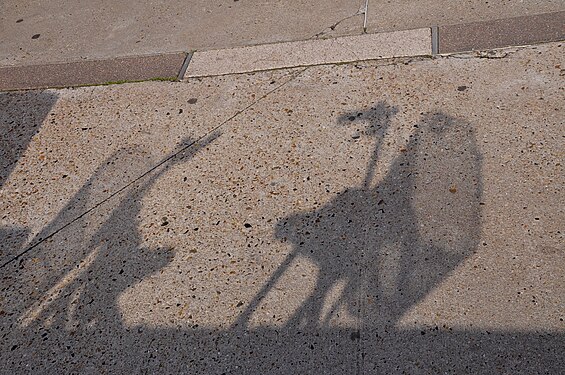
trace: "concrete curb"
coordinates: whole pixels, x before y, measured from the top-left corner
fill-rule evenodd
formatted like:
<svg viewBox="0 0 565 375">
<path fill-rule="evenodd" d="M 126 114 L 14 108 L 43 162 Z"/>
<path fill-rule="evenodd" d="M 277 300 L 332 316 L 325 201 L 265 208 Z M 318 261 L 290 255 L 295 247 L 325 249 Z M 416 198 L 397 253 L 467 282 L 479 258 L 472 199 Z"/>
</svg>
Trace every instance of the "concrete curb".
<svg viewBox="0 0 565 375">
<path fill-rule="evenodd" d="M 73 62 L 69 63 L 0 67 L 0 91 L 68 87 L 151 80 L 180 80 L 188 78 L 223 75 L 294 67 L 390 58 L 394 57 L 445 54 L 532 44 L 565 40 L 565 11 L 490 21 L 372 34 L 366 34 L 328 39 L 305 40 L 217 50 L 208 50 L 191 54 L 185 52 Z"/>
<path fill-rule="evenodd" d="M 482 50 L 534 44 L 544 42 L 553 42 L 565 39 L 565 12 L 559 12 L 497 20 L 493 21 L 479 22 L 439 27 L 439 53 L 443 54 L 476 50 Z"/>
<path fill-rule="evenodd" d="M 179 53 L 129 57 L 102 60 L 91 60 L 57 64 L 5 67 L 0 67 L 0 89 L 5 91 L 12 90 L 52 88 L 107 84 L 124 82 L 154 80 L 176 80 L 187 55 L 185 52 Z"/>
<path fill-rule="evenodd" d="M 224 75 L 314 65 L 342 63 L 357 61 L 409 56 L 431 55 L 431 34 L 429 28 L 374 34 L 365 34 L 327 39 L 279 43 L 228 49 L 195 52 L 185 78 Z"/>
</svg>

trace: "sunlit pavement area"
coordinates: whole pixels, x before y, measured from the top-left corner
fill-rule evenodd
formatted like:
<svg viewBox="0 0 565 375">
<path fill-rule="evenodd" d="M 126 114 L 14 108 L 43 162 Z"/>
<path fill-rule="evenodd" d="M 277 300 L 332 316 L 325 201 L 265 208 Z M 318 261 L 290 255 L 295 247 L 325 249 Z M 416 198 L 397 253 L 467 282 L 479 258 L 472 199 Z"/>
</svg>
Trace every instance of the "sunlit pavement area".
<svg viewBox="0 0 565 375">
<path fill-rule="evenodd" d="M 151 82 L 69 89 L 1 93 L 0 257 L 1 265 L 0 323 L 2 374 L 53 373 L 319 374 L 560 374 L 565 366 L 565 249 L 563 245 L 564 50 L 562 42 L 485 53 L 429 58 L 408 58 L 188 79 L 184 82 Z"/>
<path fill-rule="evenodd" d="M 139 0 L 135 2 L 108 0 L 73 1 L 61 0 L 3 0 L 0 16 L 0 66 L 29 65 L 112 58 L 126 56 L 211 49 L 347 35 L 415 29 L 433 26 L 453 25 L 551 13 L 565 11 L 565 0 L 407 0 L 401 1 L 377 0 Z M 513 34 L 523 33 L 526 22 L 519 22 Z"/>
</svg>

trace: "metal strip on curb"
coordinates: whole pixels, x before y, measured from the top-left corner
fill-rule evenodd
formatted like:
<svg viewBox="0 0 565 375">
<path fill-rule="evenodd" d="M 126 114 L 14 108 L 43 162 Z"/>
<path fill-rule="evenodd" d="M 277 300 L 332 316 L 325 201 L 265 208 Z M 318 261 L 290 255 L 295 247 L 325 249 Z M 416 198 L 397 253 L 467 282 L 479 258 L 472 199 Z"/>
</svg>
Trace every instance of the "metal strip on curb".
<svg viewBox="0 0 565 375">
<path fill-rule="evenodd" d="M 431 29 L 431 40 L 432 56 L 438 55 L 439 51 L 439 30 L 438 26 L 432 26 Z"/>
<path fill-rule="evenodd" d="M 17 90 L 67 87 L 91 85 L 150 80 L 176 80 L 187 54 L 183 53 L 174 53 L 129 57 L 124 57 L 101 60 L 89 60 L 65 63 L 22 66 L 16 66 L 0 67 L 0 90 L 4 91 Z"/>
<path fill-rule="evenodd" d="M 187 54 L 179 72 L 177 76 L 177 81 L 181 81 L 184 77 L 185 74 L 193 55 L 193 52 L 192 52 L 187 53 Z"/>
<path fill-rule="evenodd" d="M 492 49 L 499 48 L 565 40 L 565 11 L 526 16 L 498 20 L 445 26 L 439 26 L 439 53 L 443 54 L 450 53 Z"/>
<path fill-rule="evenodd" d="M 397 57 L 431 55 L 430 28 L 421 28 L 412 30 L 373 34 L 366 34 L 328 39 L 297 41 L 226 49 L 195 52 L 188 69 L 185 78 L 224 75 L 295 67 L 358 61 Z"/>
</svg>

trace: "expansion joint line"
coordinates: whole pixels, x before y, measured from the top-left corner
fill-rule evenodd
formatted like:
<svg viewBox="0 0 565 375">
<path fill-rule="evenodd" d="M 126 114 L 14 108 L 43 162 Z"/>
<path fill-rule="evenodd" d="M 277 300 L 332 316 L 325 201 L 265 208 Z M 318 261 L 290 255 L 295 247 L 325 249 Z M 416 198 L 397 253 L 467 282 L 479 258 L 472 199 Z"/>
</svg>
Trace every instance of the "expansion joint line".
<svg viewBox="0 0 565 375">
<path fill-rule="evenodd" d="M 367 287 L 365 269 L 366 268 L 365 245 L 368 244 L 368 234 L 365 234 L 365 240 L 357 253 L 358 275 L 358 292 L 357 296 L 358 310 L 358 317 L 356 325 L 357 352 L 356 365 L 356 375 L 360 375 L 364 373 L 365 348 L 364 341 L 364 336 L 366 336 L 364 320 L 366 316 L 366 304 L 368 287 Z"/>
</svg>

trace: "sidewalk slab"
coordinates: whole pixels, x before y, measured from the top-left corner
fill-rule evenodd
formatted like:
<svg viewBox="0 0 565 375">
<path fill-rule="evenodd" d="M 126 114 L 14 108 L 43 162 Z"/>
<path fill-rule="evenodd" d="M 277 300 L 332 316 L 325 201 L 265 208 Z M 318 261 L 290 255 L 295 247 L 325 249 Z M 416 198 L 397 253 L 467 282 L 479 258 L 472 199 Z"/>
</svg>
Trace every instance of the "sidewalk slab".
<svg viewBox="0 0 565 375">
<path fill-rule="evenodd" d="M 290 6 L 284 1 L 171 0 L 164 2 L 139 0 L 133 8 L 129 3 L 112 0 L 92 0 L 86 3 L 61 0 L 40 1 L 3 0 L 0 15 L 0 65 L 31 65 L 77 61 L 81 59 L 105 59 L 126 56 L 208 49 L 215 49 L 308 39 L 318 34 L 341 36 L 362 33 L 363 16 L 357 12 L 365 4 L 365 0 L 301 0 Z M 378 0 L 369 0 L 368 32 L 384 32 L 523 16 L 565 10 L 565 3 L 561 0 L 496 1 L 469 0 L 456 2 L 449 0 L 424 0 L 410 3 Z"/>
<path fill-rule="evenodd" d="M 61 216 L 51 216 L 45 227 L 64 218 L 67 210 L 97 196 L 121 177 L 131 181 L 131 165 L 156 163 L 172 151 L 184 135 L 203 134 L 206 141 L 163 164 L 1 271 L 4 284 L 0 292 L 0 360 L 11 373 L 189 373 L 193 374 L 414 373 L 532 374 L 540 371 L 558 374 L 565 365 L 561 349 L 564 338 L 565 268 L 561 225 L 564 178 L 562 159 L 562 45 L 553 43 L 514 50 L 501 59 L 459 58 L 414 59 L 395 63 L 378 61 L 306 68 L 277 90 L 265 89 L 284 79 L 285 71 L 192 79 L 187 83 L 148 83 L 57 91 L 65 98 L 54 123 L 41 128 L 4 185 L 13 202 L 4 219 L 28 228 L 24 220 L 44 207 Z M 65 156 L 85 148 L 80 160 L 89 162 L 64 194 L 45 187 Z M 214 135 L 211 117 L 232 97 L 253 98 L 271 92 L 252 106 L 245 106 Z M 196 104 L 204 102 L 208 85 L 215 87 L 216 99 L 189 115 L 202 116 L 189 121 L 171 111 L 188 102 L 197 86 L 203 89 Z M 38 165 L 33 163 L 51 143 L 68 149 Z M 97 137 L 78 126 L 91 124 L 97 115 L 103 132 Z M 18 204 L 43 193 L 47 196 L 22 208 Z M 115 130 L 116 114 L 128 138 Z M 65 188 L 65 178 L 50 183 Z M 107 158 L 123 146 L 126 152 Z M 179 101 L 154 114 L 175 98 Z M 261 91 L 243 91 L 240 85 Z M 59 134 L 66 127 L 75 131 Z"/>
<path fill-rule="evenodd" d="M 413 30 L 375 34 L 367 34 L 329 39 L 311 40 L 263 45 L 230 49 L 195 52 L 185 76 L 185 78 L 221 75 L 294 67 L 336 63 L 406 56 L 431 55 L 431 31 L 427 28 Z"/>
<path fill-rule="evenodd" d="M 516 46 L 555 41 L 565 40 L 565 11 L 537 15 L 463 24 L 443 26 L 439 26 L 439 53 L 448 53 L 499 48 L 509 46 Z"/>
<path fill-rule="evenodd" d="M 117 58 L 102 60 L 81 61 L 58 64 L 4 67 L 0 67 L 0 91 L 57 87 L 63 87 L 87 85 L 104 84 L 113 82 L 151 80 L 172 80 L 176 79 L 187 55 L 186 52 L 146 56 Z"/>
<path fill-rule="evenodd" d="M 64 0 L 38 1 L 3 0 L 0 15 L 0 66 L 13 65 L 30 65 L 69 62 L 85 59 L 105 59 L 128 56 L 220 48 L 308 39 L 321 32 L 326 31 L 339 20 L 355 15 L 363 0 L 306 0 L 295 2 L 290 6 L 284 1 L 169 0 L 165 1 L 141 0 L 135 2 L 134 6 L 129 2 L 110 0 L 93 0 L 86 2 L 71 2 Z M 356 16 L 354 24 L 341 22 L 331 33 L 339 35 L 362 32 L 362 16 Z"/>
</svg>

